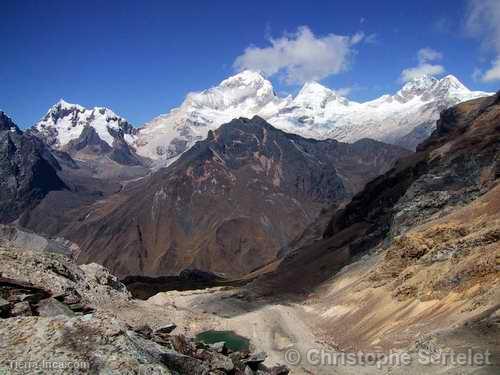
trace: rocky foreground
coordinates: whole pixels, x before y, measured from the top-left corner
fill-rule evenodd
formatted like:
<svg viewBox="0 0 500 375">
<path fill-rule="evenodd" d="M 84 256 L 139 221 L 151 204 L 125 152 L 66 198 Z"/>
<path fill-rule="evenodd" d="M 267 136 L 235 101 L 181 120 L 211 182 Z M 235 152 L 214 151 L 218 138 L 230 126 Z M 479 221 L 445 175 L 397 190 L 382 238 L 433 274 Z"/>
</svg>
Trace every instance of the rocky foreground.
<svg viewBox="0 0 500 375">
<path fill-rule="evenodd" d="M 233 352 L 222 343 L 206 345 L 184 335 L 172 333 L 176 328 L 174 322 L 159 325 L 157 320 L 150 322 L 144 317 L 141 324 L 131 325 L 119 317 L 117 311 L 133 302 L 127 288 L 104 268 L 96 264 L 77 266 L 72 260 L 61 254 L 0 246 L 0 373 L 25 374 L 39 373 L 62 374 L 225 374 L 268 374 L 281 375 L 288 374 L 288 369 L 283 366 L 266 367 L 263 363 L 267 357 L 266 353 Z M 164 319 L 168 319 L 168 310 L 164 310 Z"/>
</svg>

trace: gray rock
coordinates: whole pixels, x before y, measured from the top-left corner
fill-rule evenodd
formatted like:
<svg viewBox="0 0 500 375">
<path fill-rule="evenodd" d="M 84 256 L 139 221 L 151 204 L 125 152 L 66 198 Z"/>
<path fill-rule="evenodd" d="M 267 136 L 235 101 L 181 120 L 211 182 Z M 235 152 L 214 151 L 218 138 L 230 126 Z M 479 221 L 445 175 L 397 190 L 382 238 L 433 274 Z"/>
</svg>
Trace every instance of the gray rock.
<svg viewBox="0 0 500 375">
<path fill-rule="evenodd" d="M 31 316 L 32 314 L 31 306 L 30 306 L 29 302 L 26 301 L 15 303 L 10 313 L 11 316 Z"/>
<path fill-rule="evenodd" d="M 269 373 L 272 375 L 288 375 L 290 371 L 289 370 L 286 366 L 282 365 L 280 366 L 276 366 L 269 369 Z"/>
<path fill-rule="evenodd" d="M 154 329 L 154 334 L 158 334 L 162 335 L 169 334 L 177 328 L 178 327 L 174 324 L 172 323 L 170 324 L 164 325 L 155 330 Z"/>
<path fill-rule="evenodd" d="M 210 359 L 210 367 L 215 370 L 222 370 L 226 372 L 230 372 L 234 370 L 234 365 L 231 359 L 230 358 L 218 353 L 213 353 Z"/>
<path fill-rule="evenodd" d="M 39 300 L 53 296 L 67 304 L 80 303 L 88 304 L 93 306 L 126 302 L 131 297 L 125 286 L 113 276 L 106 276 L 110 273 L 100 265 L 84 265 L 80 267 L 64 255 L 30 250 L 19 251 L 16 249 L 0 245 L 0 271 L 3 279 L 8 279 L 9 288 L 20 289 L 16 293 L 19 297 L 18 302 L 25 300 L 35 305 Z M 23 298 L 21 294 L 27 294 Z"/>
<path fill-rule="evenodd" d="M 134 329 L 135 332 L 138 333 L 147 338 L 150 338 L 153 332 L 150 326 L 146 324 L 144 325 L 142 325 Z"/>
<path fill-rule="evenodd" d="M 214 343 L 209 345 L 209 348 L 219 353 L 226 353 L 227 351 L 226 345 L 224 341 L 222 341 L 220 342 Z"/>
<path fill-rule="evenodd" d="M 131 331 L 127 331 L 126 335 L 130 341 L 134 344 L 135 349 L 141 352 L 146 359 L 147 357 L 149 362 L 162 362 L 163 356 L 169 349 L 161 345 L 145 338 L 141 335 L 135 332 Z"/>
<path fill-rule="evenodd" d="M 195 358 L 172 351 L 171 352 L 167 352 L 162 355 L 162 361 L 168 368 L 181 374 L 200 375 L 205 375 L 209 373 L 210 369 L 207 364 Z"/>
<path fill-rule="evenodd" d="M 10 305 L 10 303 L 6 300 L 0 297 L 0 309 L 4 308 Z"/>
<path fill-rule="evenodd" d="M 246 358 L 245 362 L 248 364 L 258 364 L 262 363 L 266 360 L 267 356 L 268 355 L 264 352 L 260 352 L 252 354 L 247 360 Z"/>
<path fill-rule="evenodd" d="M 110 271 L 101 265 L 94 263 L 83 265 L 79 266 L 84 272 L 86 277 L 96 282 L 100 286 L 106 287 L 112 291 L 117 294 L 126 295 L 130 298 L 130 295 L 125 285 L 119 281 L 117 277 L 109 272 Z"/>
<path fill-rule="evenodd" d="M 36 233 L 30 231 L 25 228 L 20 228 L 14 225 L 6 225 L 0 224 L 0 245 L 14 247 L 20 250 L 27 249 L 38 251 L 42 251 L 53 252 L 63 254 L 70 256 L 79 249 L 77 245 L 61 238 L 46 238 Z"/>
<path fill-rule="evenodd" d="M 0 317 L 5 317 L 9 310 L 10 310 L 11 306 L 10 302 L 0 297 Z"/>
<path fill-rule="evenodd" d="M 40 316 L 48 317 L 52 317 L 60 315 L 71 317 L 75 315 L 73 311 L 68 307 L 62 303 L 53 298 L 46 298 L 48 299 L 41 300 L 38 305 L 37 311 Z"/>
<path fill-rule="evenodd" d="M 7 363 L 13 358 L 19 361 L 26 361 L 40 362 L 44 360 L 49 361 L 87 364 L 90 367 L 76 371 L 69 370 L 61 371 L 48 371 L 43 373 L 58 374 L 105 374 L 109 375 L 130 374 L 157 374 L 168 375 L 172 373 L 163 362 L 162 356 L 166 349 L 128 330 L 128 326 L 110 313 L 97 311 L 95 314 L 71 318 L 61 315 L 54 317 L 31 316 L 27 317 L 15 317 L 3 320 L 0 326 L 0 363 Z M 155 372 L 147 372 L 148 369 L 155 369 Z M 190 372 L 179 372 L 181 374 L 190 374 Z"/>
</svg>

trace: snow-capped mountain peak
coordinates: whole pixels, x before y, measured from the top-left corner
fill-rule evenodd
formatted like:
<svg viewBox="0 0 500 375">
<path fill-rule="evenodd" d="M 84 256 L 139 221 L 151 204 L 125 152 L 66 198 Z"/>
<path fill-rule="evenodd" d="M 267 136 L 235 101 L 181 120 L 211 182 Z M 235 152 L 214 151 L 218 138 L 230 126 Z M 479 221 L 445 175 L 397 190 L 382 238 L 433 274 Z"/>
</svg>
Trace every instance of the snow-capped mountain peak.
<svg viewBox="0 0 500 375">
<path fill-rule="evenodd" d="M 249 70 L 244 70 L 239 73 L 224 80 L 219 84 L 219 87 L 230 87 L 253 86 L 261 86 L 266 83 L 271 83 L 265 79 L 261 73 L 255 71 Z"/>
<path fill-rule="evenodd" d="M 113 146 L 114 139 L 118 136 L 123 136 L 125 141 L 132 143 L 135 139 L 135 135 L 137 132 L 128 121 L 117 115 L 110 109 L 103 107 L 97 107 L 89 109 L 77 104 L 68 103 L 63 99 L 61 99 L 49 109 L 46 114 L 33 128 L 33 132 L 51 146 L 58 149 L 62 149 L 71 141 L 79 138 L 85 127 L 92 127 L 102 141 L 106 142 L 109 146 Z"/>
<path fill-rule="evenodd" d="M 303 86 L 297 95 L 297 97 L 315 95 L 335 95 L 334 91 L 326 87 L 315 81 L 307 81 Z"/>
<path fill-rule="evenodd" d="M 407 82 L 395 95 L 384 95 L 377 99 L 362 103 L 350 101 L 317 82 L 306 82 L 295 97 L 282 98 L 276 95 L 271 82 L 257 72 L 246 70 L 226 79 L 216 86 L 200 92 L 189 94 L 180 107 L 154 119 L 141 129 L 135 144 L 139 154 L 157 160 L 160 165 L 168 164 L 197 141 L 205 138 L 209 130 L 213 130 L 235 118 L 260 116 L 276 127 L 289 132 L 316 139 L 332 138 L 347 142 L 353 142 L 362 138 L 370 138 L 391 143 L 401 144 L 411 149 L 432 131 L 441 111 L 462 101 L 488 95 L 489 93 L 469 91 L 456 77 L 449 75 L 441 79 L 430 76 L 423 76 Z"/>
<path fill-rule="evenodd" d="M 440 79 L 430 76 L 423 76 L 407 82 L 397 94 L 401 97 L 410 99 L 416 96 L 431 95 L 438 96 L 451 93 L 459 93 L 463 94 L 471 91 L 464 85 L 453 75 L 448 75 Z"/>
<path fill-rule="evenodd" d="M 252 117 L 256 115 L 266 119 L 274 115 L 291 102 L 289 98 L 280 98 L 275 94 L 271 82 L 257 72 L 246 70 L 222 81 L 218 85 L 203 91 L 188 94 L 181 106 L 164 115 L 159 116 L 144 126 L 136 143 L 137 150 L 140 155 L 154 159 L 161 159 L 167 163 L 193 145 L 196 141 L 204 139 L 207 135 L 209 130 L 214 130 L 224 123 L 239 117 Z"/>
<path fill-rule="evenodd" d="M 310 81 L 305 83 L 293 101 L 293 105 L 303 106 L 307 108 L 313 109 L 317 110 L 324 109 L 328 103 L 332 101 L 336 101 L 344 105 L 348 105 L 348 100 L 345 98 L 340 96 L 332 90 L 324 86 L 319 83 L 314 81 Z"/>
<path fill-rule="evenodd" d="M 69 103 L 62 98 L 50 108 L 48 112 L 57 112 L 62 110 L 66 110 L 75 108 L 79 110 L 84 110 L 84 107 L 80 105 L 76 104 Z"/>
<path fill-rule="evenodd" d="M 246 70 L 221 82 L 218 86 L 203 91 L 198 93 L 190 93 L 181 107 L 210 108 L 214 110 L 225 110 L 231 107 L 243 107 L 254 108 L 258 106 L 262 106 L 275 99 L 276 97 L 271 83 L 258 73 L 252 71 Z"/>
<path fill-rule="evenodd" d="M 458 80 L 455 76 L 450 74 L 446 76 L 439 81 L 439 84 L 443 87 L 445 87 L 451 90 L 462 91 L 469 91 L 469 89 Z"/>
<path fill-rule="evenodd" d="M 403 87 L 398 91 L 398 95 L 404 98 L 411 98 L 415 96 L 419 96 L 432 89 L 432 87 L 439 81 L 437 78 L 427 75 L 426 75 L 413 79 L 405 83 Z"/>
</svg>

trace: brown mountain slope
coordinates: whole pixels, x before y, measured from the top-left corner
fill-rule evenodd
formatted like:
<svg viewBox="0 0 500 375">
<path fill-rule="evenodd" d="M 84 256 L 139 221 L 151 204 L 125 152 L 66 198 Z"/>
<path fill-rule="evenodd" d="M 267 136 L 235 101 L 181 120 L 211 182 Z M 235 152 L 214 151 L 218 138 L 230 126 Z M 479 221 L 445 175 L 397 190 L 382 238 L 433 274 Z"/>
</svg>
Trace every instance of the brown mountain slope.
<svg viewBox="0 0 500 375">
<path fill-rule="evenodd" d="M 274 128 L 256 116 L 252 119 L 237 119 L 209 134 L 207 140 L 198 143 L 169 168 L 161 170 L 149 177 L 130 184 L 121 192 L 78 213 L 80 219 L 62 231 L 62 235 L 79 244 L 83 248 L 78 260 L 83 263 L 92 261 L 104 264 L 120 275 L 157 275 L 174 274 L 189 267 L 224 273 L 230 276 L 240 276 L 276 258 L 277 252 L 306 227 L 326 204 L 344 202 L 363 187 L 366 182 L 387 170 L 398 157 L 409 152 L 400 148 L 369 140 L 363 140 L 351 145 L 330 140 L 316 141 L 285 133 Z"/>
<path fill-rule="evenodd" d="M 404 235 L 397 237 L 387 249 L 363 258 L 348 266 L 333 278 L 325 282 L 310 295 L 307 304 L 317 317 L 316 321 L 323 332 L 328 334 L 340 347 L 368 347 L 379 346 L 387 349 L 407 346 L 435 330 L 440 330 L 445 346 L 452 345 L 446 338 L 454 332 L 462 337 L 461 344 L 465 349 L 469 346 L 481 347 L 495 353 L 496 361 L 500 360 L 500 342 L 493 337 L 500 337 L 500 327 L 495 321 L 495 312 L 500 306 L 500 275 L 496 268 L 496 257 L 500 257 L 500 185 L 498 185 L 479 198 L 445 216 L 432 219 L 407 231 Z M 488 325 L 488 335 L 480 331 Z M 351 327 L 348 331 L 340 329 L 346 326 Z"/>
</svg>

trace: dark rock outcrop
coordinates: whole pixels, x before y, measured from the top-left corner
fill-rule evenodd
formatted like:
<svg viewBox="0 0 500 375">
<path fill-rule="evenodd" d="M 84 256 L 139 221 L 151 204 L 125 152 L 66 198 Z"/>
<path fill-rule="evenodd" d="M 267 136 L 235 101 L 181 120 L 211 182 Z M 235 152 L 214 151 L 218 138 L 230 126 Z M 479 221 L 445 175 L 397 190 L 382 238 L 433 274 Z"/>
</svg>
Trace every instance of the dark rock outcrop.
<svg viewBox="0 0 500 375">
<path fill-rule="evenodd" d="M 75 153 L 85 149 L 90 152 L 97 154 L 103 154 L 111 152 L 112 148 L 104 141 L 100 138 L 94 128 L 89 126 L 85 126 L 79 138 L 71 141 L 69 143 L 64 149 L 70 153 Z"/>
<path fill-rule="evenodd" d="M 87 159 L 99 158 L 107 156 L 112 160 L 121 165 L 136 166 L 144 165 L 146 161 L 135 153 L 135 152 L 125 141 L 124 136 L 126 133 L 121 129 L 116 130 L 108 129 L 113 138 L 113 142 L 112 146 L 100 138 L 93 126 L 86 126 L 78 138 L 71 141 L 63 147 L 63 150 L 74 157 L 82 157 L 82 155 Z"/>
<path fill-rule="evenodd" d="M 65 185 L 58 175 L 60 165 L 42 141 L 31 135 L 22 132 L 5 113 L 0 112 L 0 223 L 6 223 L 11 222 L 24 212 L 37 205 L 49 192 L 67 189 Z"/>
</svg>

